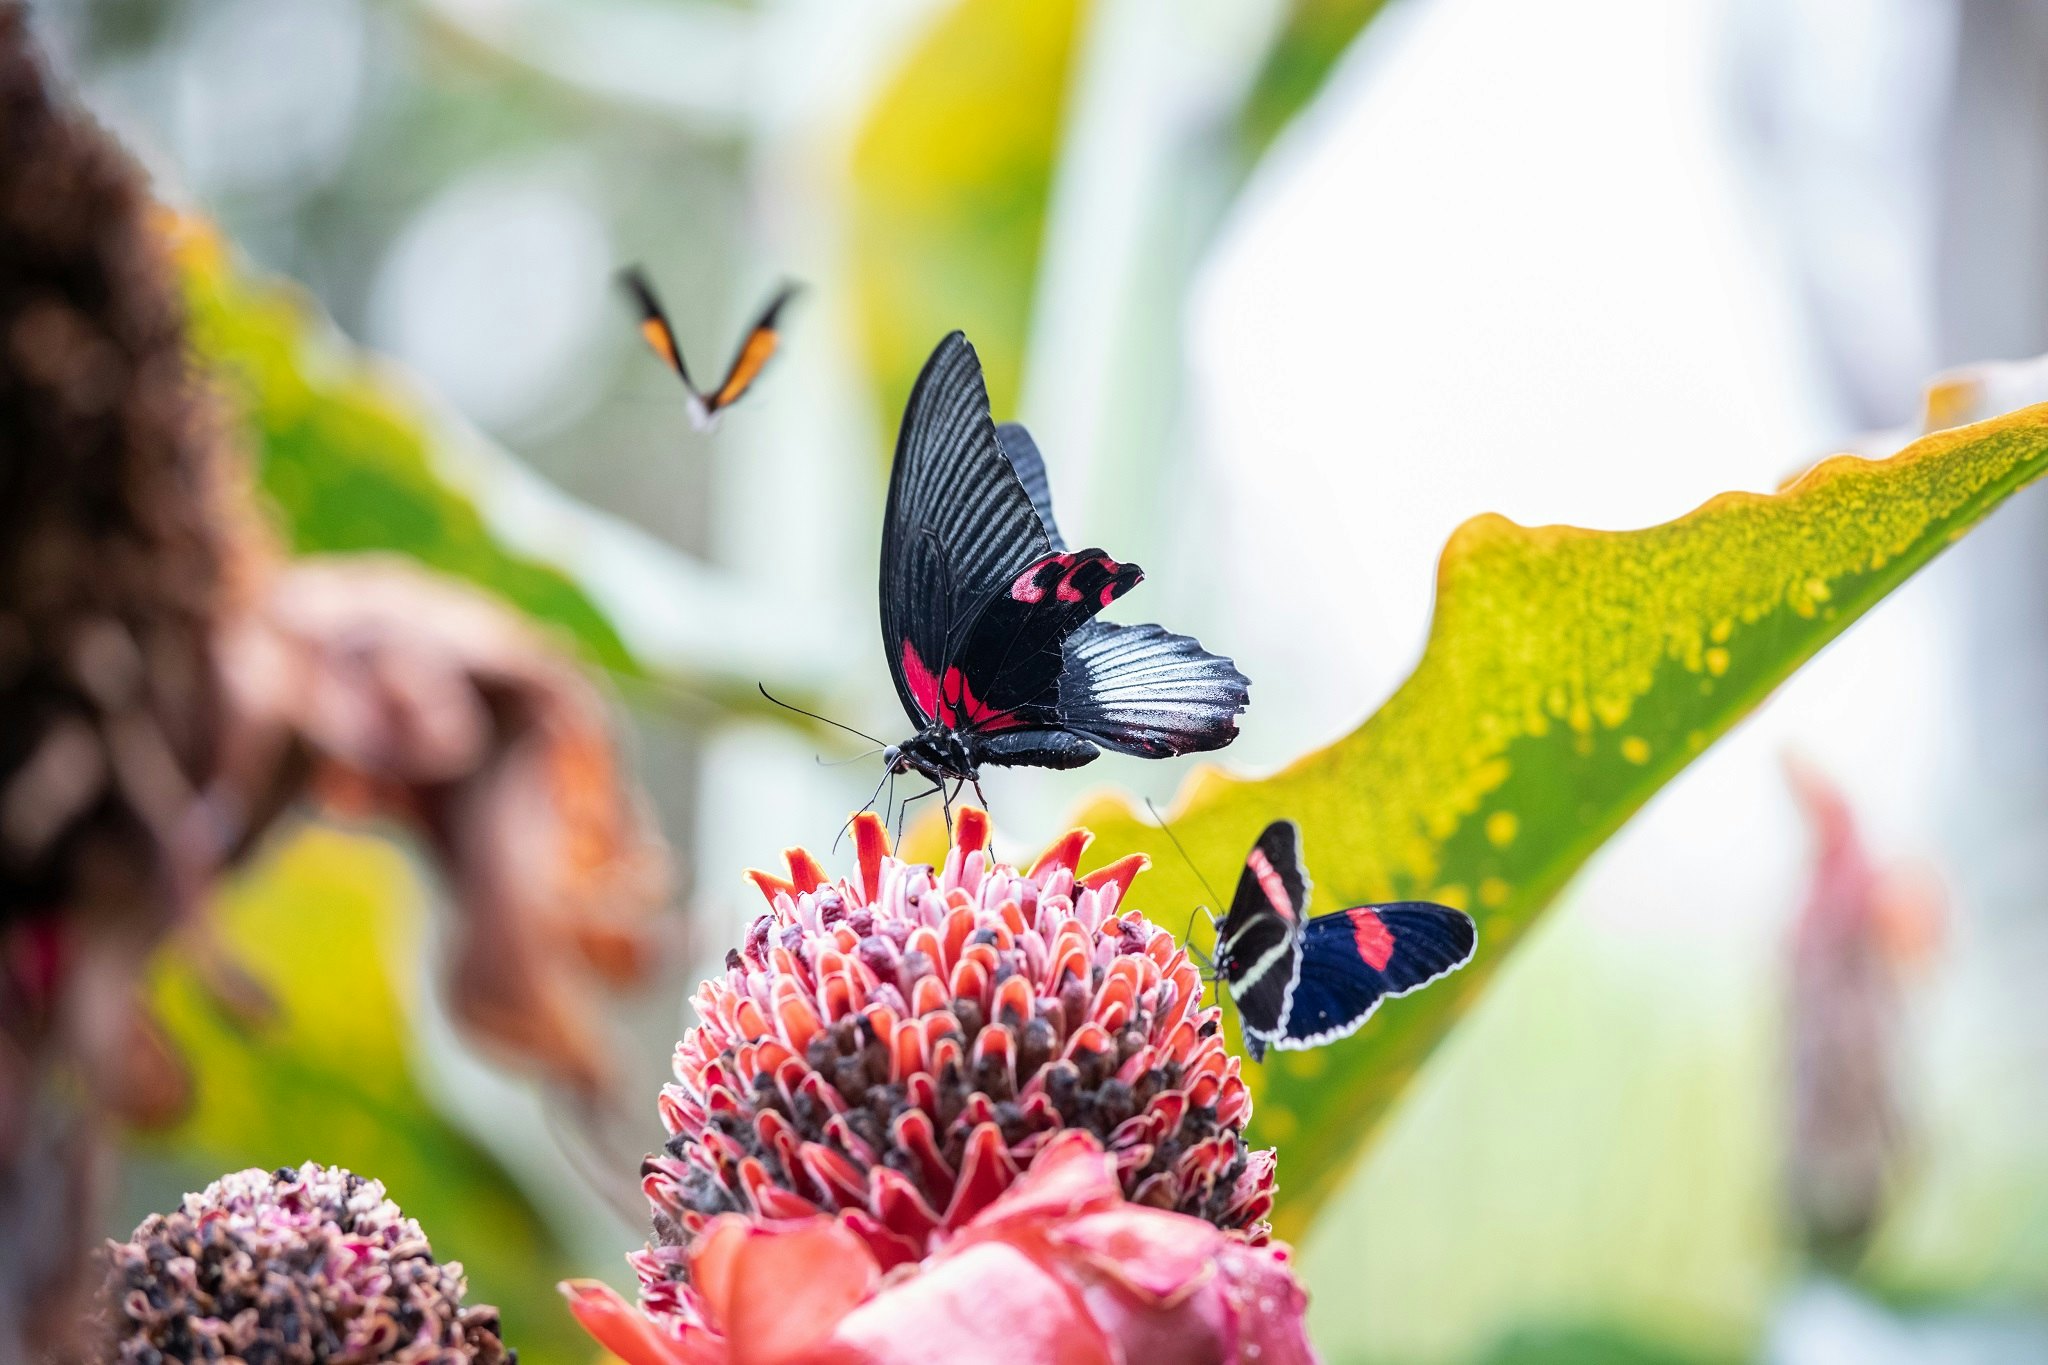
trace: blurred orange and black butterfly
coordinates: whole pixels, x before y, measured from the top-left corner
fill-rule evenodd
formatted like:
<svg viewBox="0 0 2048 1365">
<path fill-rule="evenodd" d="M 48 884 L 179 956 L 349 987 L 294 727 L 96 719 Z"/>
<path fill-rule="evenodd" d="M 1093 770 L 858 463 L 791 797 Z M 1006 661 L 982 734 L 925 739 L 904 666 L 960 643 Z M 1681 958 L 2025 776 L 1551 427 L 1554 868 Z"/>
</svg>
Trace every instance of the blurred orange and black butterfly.
<svg viewBox="0 0 2048 1365">
<path fill-rule="evenodd" d="M 621 272 L 620 282 L 640 313 L 640 334 L 656 355 L 674 369 L 686 389 L 692 425 L 701 432 L 714 428 L 722 412 L 749 391 L 779 347 L 778 319 L 781 312 L 802 287 L 790 282 L 777 290 L 744 338 L 722 381 L 713 390 L 701 390 L 690 376 L 673 329 L 644 273 L 636 267 Z"/>
</svg>

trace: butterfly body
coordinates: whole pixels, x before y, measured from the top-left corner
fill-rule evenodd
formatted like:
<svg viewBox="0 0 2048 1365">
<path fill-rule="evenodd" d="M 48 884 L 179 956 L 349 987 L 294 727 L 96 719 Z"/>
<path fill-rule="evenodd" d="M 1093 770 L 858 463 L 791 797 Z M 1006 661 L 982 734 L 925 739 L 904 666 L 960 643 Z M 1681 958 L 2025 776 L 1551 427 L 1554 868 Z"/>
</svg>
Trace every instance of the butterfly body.
<svg viewBox="0 0 2048 1365">
<path fill-rule="evenodd" d="M 1238 1006 L 1244 1037 L 1255 1061 L 1269 1048 L 1297 1050 L 1321 1045 L 1357 1031 L 1384 999 L 1409 994 L 1465 964 L 1477 943 L 1472 919 L 1455 909 L 1426 902 L 1367 904 L 1307 919 L 1309 881 L 1301 858 L 1299 828 L 1290 820 L 1270 823 L 1249 853 L 1229 912 L 1219 928 L 1214 968 Z"/>
<path fill-rule="evenodd" d="M 712 431 L 724 411 L 748 391 L 780 347 L 779 314 L 800 290 L 796 284 L 787 284 L 778 289 L 744 337 L 723 379 L 713 390 L 701 390 L 692 379 L 672 327 L 646 276 L 635 267 L 622 272 L 619 280 L 640 313 L 639 331 L 650 349 L 676 372 L 684 387 L 692 424 L 699 431 Z"/>
<path fill-rule="evenodd" d="M 1143 571 L 1096 548 L 1069 550 L 1053 519 L 1043 461 L 1024 427 L 992 422 L 978 358 L 958 332 L 939 343 L 908 402 L 892 471 L 881 563 L 882 630 L 898 698 L 917 729 L 911 738 L 884 751 L 890 772 L 917 772 L 937 784 L 976 782 L 984 766 L 1078 767 L 1108 749 L 1152 758 L 1222 747 L 1237 735 L 1234 717 L 1248 702 L 1248 683 L 1229 661 L 1155 625 L 1120 625 L 1097 619 L 1097 613 L 1143 581 Z"/>
</svg>

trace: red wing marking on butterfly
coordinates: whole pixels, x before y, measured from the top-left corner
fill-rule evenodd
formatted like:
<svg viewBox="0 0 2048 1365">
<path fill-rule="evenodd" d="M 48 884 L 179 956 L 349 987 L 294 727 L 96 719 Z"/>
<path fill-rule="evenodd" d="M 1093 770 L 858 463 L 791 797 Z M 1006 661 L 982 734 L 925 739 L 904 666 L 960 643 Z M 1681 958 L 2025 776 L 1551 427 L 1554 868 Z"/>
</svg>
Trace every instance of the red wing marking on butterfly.
<svg viewBox="0 0 2048 1365">
<path fill-rule="evenodd" d="M 1383 971 L 1392 957 L 1396 946 L 1394 937 L 1378 914 L 1368 907 L 1358 907 L 1345 912 L 1352 923 L 1355 944 L 1361 959 L 1376 971 Z"/>
<path fill-rule="evenodd" d="M 916 703 L 928 721 L 937 717 L 940 705 L 938 682 L 918 653 L 913 642 L 907 639 L 902 642 L 902 664 L 905 681 Z"/>
<path fill-rule="evenodd" d="M 1068 551 L 1047 556 L 1026 567 L 1013 581 L 1008 594 L 1012 600 L 1029 604 L 1043 602 L 1048 585 L 1054 587 L 1056 600 L 1071 603 L 1083 601 L 1085 594 L 1075 581 L 1076 577 L 1089 567 L 1099 567 L 1109 580 L 1099 589 L 1098 602 L 1103 607 L 1141 580 L 1135 577 L 1127 581 L 1121 581 L 1127 567 L 1106 556 L 1081 557 Z"/>
<path fill-rule="evenodd" d="M 1025 723 L 1012 712 L 993 707 L 975 696 L 965 675 L 957 666 L 948 667 L 942 679 L 936 679 L 917 651 L 913 642 L 907 639 L 903 642 L 902 655 L 904 678 L 914 699 L 927 720 L 936 720 L 951 728 L 973 728 L 988 733 L 1017 727 Z"/>
<path fill-rule="evenodd" d="M 1248 855 L 1247 863 L 1272 907 L 1285 920 L 1291 922 L 1295 920 L 1295 912 L 1285 885 L 1280 875 L 1262 850 L 1254 847 Z"/>
</svg>

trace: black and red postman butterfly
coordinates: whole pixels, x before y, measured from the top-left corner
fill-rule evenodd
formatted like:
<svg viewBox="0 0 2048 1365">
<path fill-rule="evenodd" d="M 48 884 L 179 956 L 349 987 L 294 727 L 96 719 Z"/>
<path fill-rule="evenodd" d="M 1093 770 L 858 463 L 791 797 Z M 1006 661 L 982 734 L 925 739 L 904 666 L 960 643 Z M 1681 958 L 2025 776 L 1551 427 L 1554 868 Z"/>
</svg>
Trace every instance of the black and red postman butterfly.
<svg viewBox="0 0 2048 1365">
<path fill-rule="evenodd" d="M 1196 641 L 1150 624 L 1126 625 L 1099 620 L 1096 614 L 1141 581 L 1139 566 L 1117 562 L 1099 548 L 1068 550 L 1054 522 L 1044 461 L 1022 425 L 993 423 L 978 356 L 957 330 L 938 344 L 912 391 L 899 435 L 888 495 L 880 571 L 881 626 L 897 692 L 918 733 L 884 752 L 889 773 L 919 772 L 942 792 L 946 783 L 977 784 L 982 765 L 1074 768 L 1093 760 L 1103 748 L 1153 759 L 1221 748 L 1238 734 L 1234 717 L 1248 704 L 1248 681 L 1228 659 L 1206 652 Z"/>
<path fill-rule="evenodd" d="M 778 319 L 782 310 L 801 288 L 794 283 L 783 285 L 774 295 L 744 338 L 720 385 L 709 391 L 700 390 L 691 378 L 672 327 L 644 273 L 635 267 L 623 271 L 618 278 L 640 313 L 640 333 L 652 351 L 675 370 L 685 387 L 692 425 L 701 432 L 713 428 L 723 410 L 747 393 L 779 346 Z"/>
<path fill-rule="evenodd" d="M 1299 829 L 1291 819 L 1270 823 L 1249 852 L 1228 913 L 1218 930 L 1215 968 L 1238 1006 L 1245 1042 L 1255 1061 L 1269 1048 L 1299 1051 L 1355 1033 L 1384 999 L 1408 994 L 1465 965 L 1475 949 L 1476 931 L 1472 918 L 1457 910 L 1423 901 L 1358 906 L 1303 921 L 1310 885 L 1301 857 Z"/>
</svg>

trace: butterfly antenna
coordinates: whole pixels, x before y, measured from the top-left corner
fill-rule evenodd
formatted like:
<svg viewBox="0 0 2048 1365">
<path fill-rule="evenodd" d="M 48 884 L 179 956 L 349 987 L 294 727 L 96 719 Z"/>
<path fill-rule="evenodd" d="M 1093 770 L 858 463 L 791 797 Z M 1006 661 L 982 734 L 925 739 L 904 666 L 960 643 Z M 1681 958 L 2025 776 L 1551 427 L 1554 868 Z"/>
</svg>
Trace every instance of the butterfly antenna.
<svg viewBox="0 0 2048 1365">
<path fill-rule="evenodd" d="M 814 755 L 814 761 L 818 767 L 830 767 L 845 766 L 863 761 L 885 751 L 886 746 L 881 746 L 848 758 L 827 762 L 820 756 Z"/>
<path fill-rule="evenodd" d="M 764 684 L 757 683 L 757 687 L 763 697 L 777 706 L 847 732 L 883 748 L 888 747 L 886 742 L 853 727 L 778 699 L 768 692 Z"/>
<path fill-rule="evenodd" d="M 1221 900 L 1214 888 L 1210 885 L 1177 837 L 1169 824 L 1151 800 L 1147 798 L 1144 803 L 1197 879 L 1214 902 L 1220 904 Z"/>
<path fill-rule="evenodd" d="M 1173 831 L 1170 825 L 1149 797 L 1144 803 L 1160 827 L 1209 896 L 1212 902 L 1220 903 L 1220 898 L 1210 885 Z M 1194 915 L 1204 908 L 1199 906 L 1192 911 L 1181 941 L 1203 966 L 1213 972 L 1214 962 L 1193 945 L 1191 937 Z"/>
</svg>

